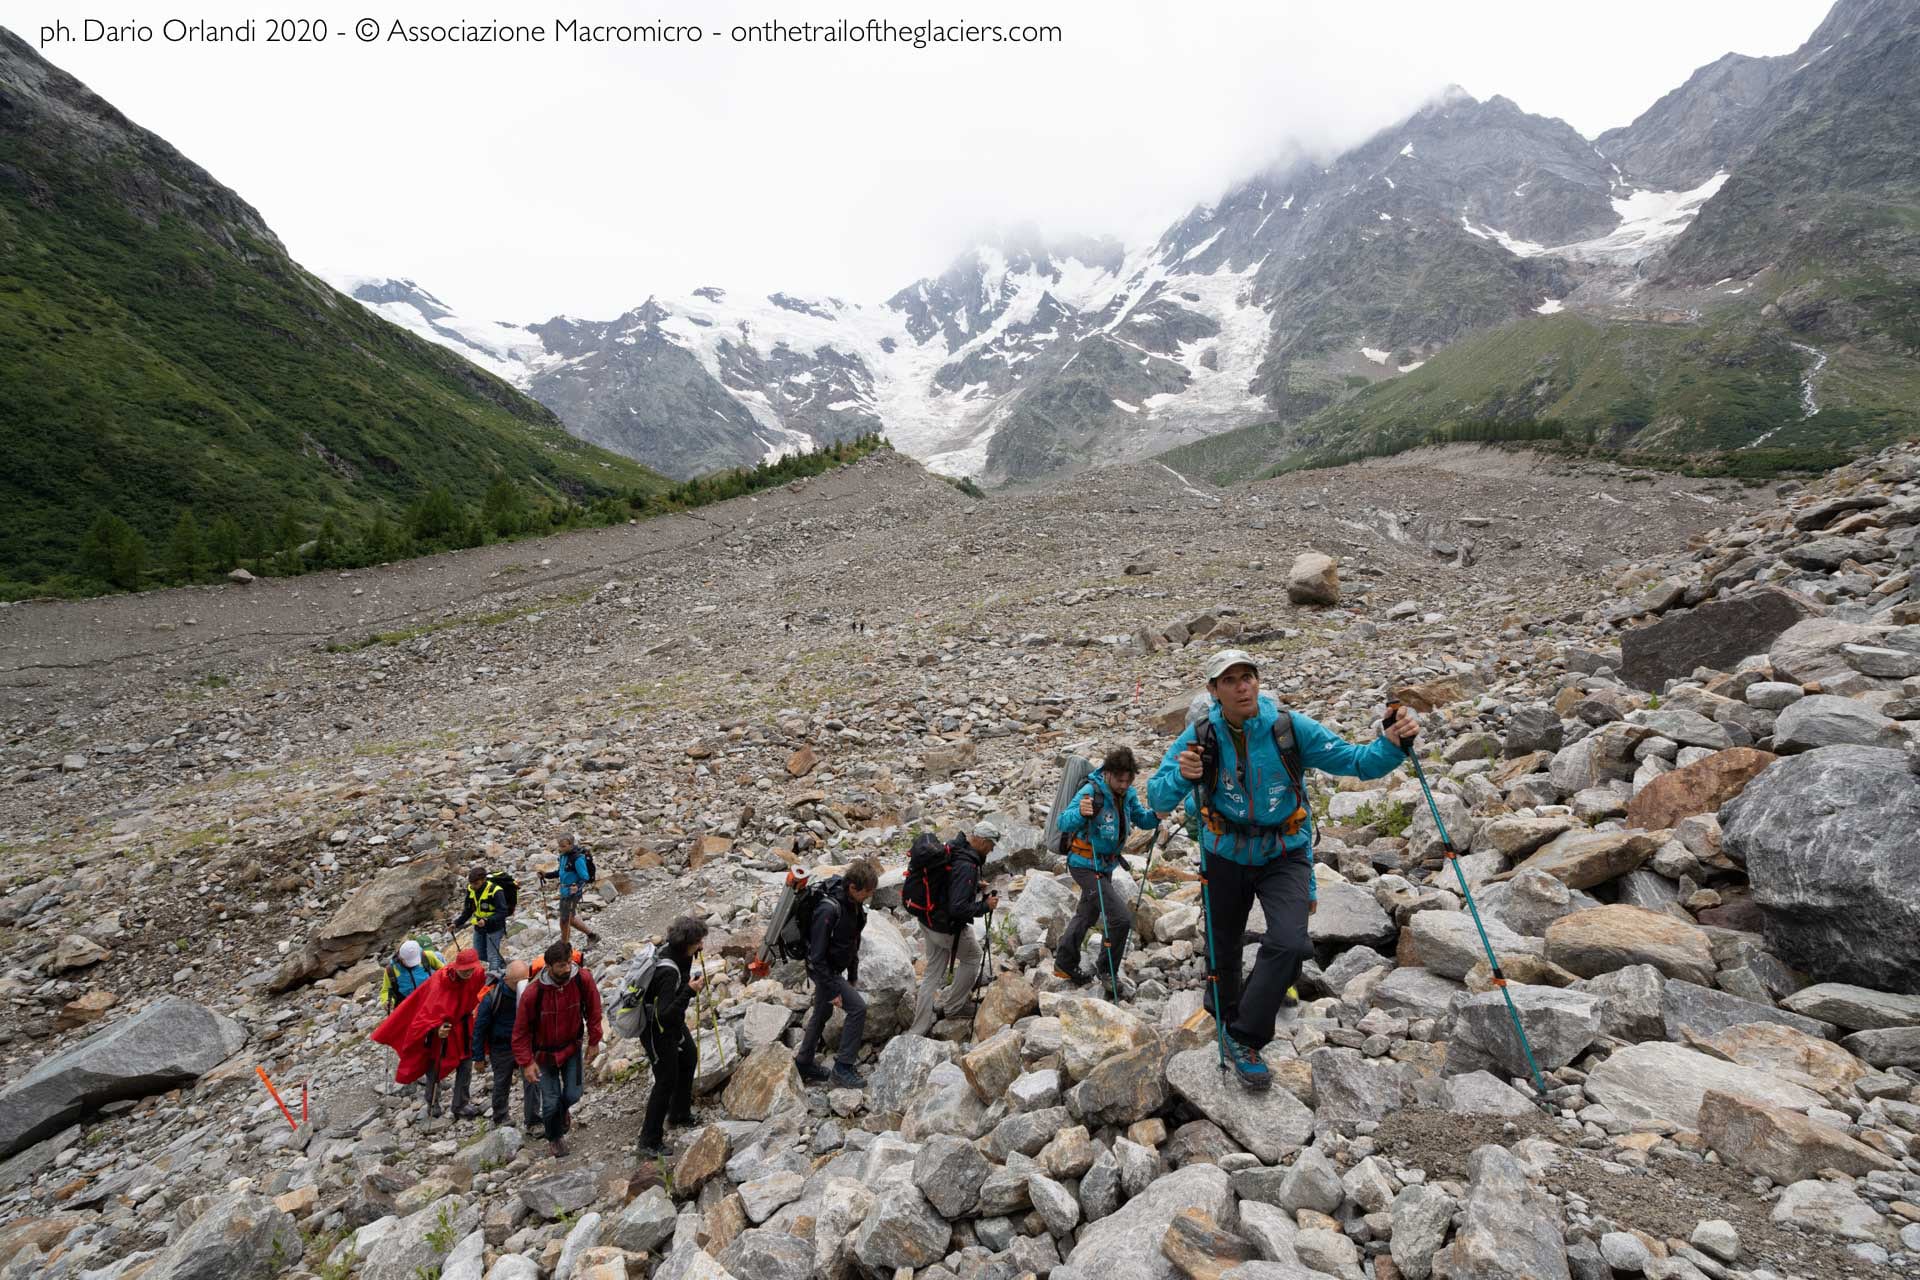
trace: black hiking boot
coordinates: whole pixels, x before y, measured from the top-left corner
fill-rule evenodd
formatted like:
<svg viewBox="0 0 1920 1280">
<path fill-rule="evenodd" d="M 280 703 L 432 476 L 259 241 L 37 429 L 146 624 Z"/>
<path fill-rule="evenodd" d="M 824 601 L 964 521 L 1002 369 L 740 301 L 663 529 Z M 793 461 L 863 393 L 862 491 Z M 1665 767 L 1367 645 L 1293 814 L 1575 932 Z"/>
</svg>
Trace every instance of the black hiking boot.
<svg viewBox="0 0 1920 1280">
<path fill-rule="evenodd" d="M 830 1078 L 831 1072 L 826 1068 L 820 1066 L 812 1060 L 796 1061 L 796 1068 L 804 1082 L 812 1084 L 819 1084 L 827 1082 Z"/>
<path fill-rule="evenodd" d="M 855 1069 L 848 1067 L 836 1066 L 829 1078 L 831 1087 L 843 1089 L 864 1090 L 867 1083 L 865 1078 Z"/>
<path fill-rule="evenodd" d="M 1087 975 L 1083 974 L 1076 969 L 1056 962 L 1053 968 L 1052 975 L 1054 979 L 1075 987 L 1081 986 L 1088 980 Z"/>
</svg>

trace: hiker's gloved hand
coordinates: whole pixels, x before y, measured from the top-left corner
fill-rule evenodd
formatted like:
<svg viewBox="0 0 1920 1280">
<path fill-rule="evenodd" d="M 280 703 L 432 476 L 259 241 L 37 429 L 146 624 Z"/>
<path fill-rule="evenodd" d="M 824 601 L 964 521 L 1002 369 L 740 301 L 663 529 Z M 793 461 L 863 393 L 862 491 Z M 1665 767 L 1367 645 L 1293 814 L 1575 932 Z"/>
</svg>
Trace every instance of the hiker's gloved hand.
<svg viewBox="0 0 1920 1280">
<path fill-rule="evenodd" d="M 1082 798 L 1079 803 L 1079 811 L 1082 817 L 1091 818 L 1094 813 L 1094 807 L 1091 795 Z"/>
<path fill-rule="evenodd" d="M 1190 746 L 1177 757 L 1180 775 L 1189 782 L 1198 782 L 1203 776 L 1204 770 L 1201 756 L 1197 749 Z"/>
<path fill-rule="evenodd" d="M 990 912 L 997 909 L 999 900 L 999 896 L 997 892 L 991 891 L 985 895 L 985 900 Z"/>
<path fill-rule="evenodd" d="M 697 976 L 690 979 L 688 983 L 689 990 L 696 993 L 702 989 L 705 981 L 704 976 Z"/>
<path fill-rule="evenodd" d="M 1396 745 L 1403 748 L 1417 737 L 1420 727 L 1418 718 L 1402 703 L 1397 709 L 1395 716 L 1385 727 L 1386 734 Z"/>
</svg>

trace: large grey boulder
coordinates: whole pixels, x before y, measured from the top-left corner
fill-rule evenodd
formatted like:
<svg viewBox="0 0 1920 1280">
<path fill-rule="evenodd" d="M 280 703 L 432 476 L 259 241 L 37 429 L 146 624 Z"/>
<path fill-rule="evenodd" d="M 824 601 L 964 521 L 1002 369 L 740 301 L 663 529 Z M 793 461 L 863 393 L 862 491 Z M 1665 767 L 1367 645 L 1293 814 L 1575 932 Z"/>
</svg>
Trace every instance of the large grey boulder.
<svg viewBox="0 0 1920 1280">
<path fill-rule="evenodd" d="M 922 1269 L 943 1258 L 951 1238 L 951 1227 L 916 1188 L 895 1186 L 875 1200 L 855 1240 L 853 1253 L 862 1265 L 879 1274 L 888 1274 L 902 1267 Z"/>
<path fill-rule="evenodd" d="M 1398 929 L 1370 892 L 1350 883 L 1326 882 L 1319 885 L 1317 910 L 1308 918 L 1309 934 L 1319 956 L 1326 961 L 1351 947 L 1387 948 L 1393 946 L 1398 936 Z"/>
<path fill-rule="evenodd" d="M 1450 1032 L 1446 1065 L 1450 1074 L 1497 1068 L 1505 1076 L 1524 1076 L 1529 1071 L 1526 1054 L 1515 1031 L 1506 998 L 1510 995 L 1541 1071 L 1551 1071 L 1571 1063 L 1601 1035 L 1600 999 L 1584 992 L 1510 982 L 1506 987 L 1472 996 L 1457 1007 Z"/>
<path fill-rule="evenodd" d="M 1417 962 L 1433 973 L 1447 978 L 1463 979 L 1474 965 L 1486 961 L 1486 951 L 1472 917 L 1464 911 L 1423 911 L 1415 914 L 1408 925 Z M 1546 948 L 1543 940 L 1519 935 L 1496 920 L 1483 917 L 1481 922 L 1497 955 L 1504 957 L 1519 954 L 1542 956 Z"/>
<path fill-rule="evenodd" d="M 1819 606 L 1797 594 L 1778 587 L 1766 587 L 1741 595 L 1709 601 L 1691 610 L 1670 612 L 1651 625 L 1627 630 L 1622 637 L 1622 678 L 1637 688 L 1655 690 L 1666 680 L 1691 674 L 1699 666 L 1731 671 L 1743 657 L 1765 652 L 1777 637 L 1797 623 L 1820 612 Z"/>
<path fill-rule="evenodd" d="M 1825 1103 L 1817 1093 L 1766 1072 L 1728 1062 L 1673 1043 L 1650 1042 L 1619 1049 L 1589 1075 L 1584 1090 L 1630 1124 L 1670 1125 L 1679 1129 L 1697 1129 L 1700 1104 L 1709 1089 L 1765 1104 L 1802 1112 Z"/>
<path fill-rule="evenodd" d="M 1781 1003 L 1788 1009 L 1807 1017 L 1831 1023 L 1848 1031 L 1874 1030 L 1902 1026 L 1920 1025 L 1920 995 L 1884 992 L 1842 983 L 1822 983 L 1807 987 L 1784 998 Z"/>
<path fill-rule="evenodd" d="M 356 1273 L 357 1280 L 418 1280 L 420 1273 L 437 1271 L 453 1244 L 481 1225 L 481 1209 L 456 1195 L 441 1199 L 398 1221 L 372 1245 Z"/>
<path fill-rule="evenodd" d="M 1684 1040 L 1688 1031 L 1704 1039 L 1736 1025 L 1759 1023 L 1783 1025 L 1817 1038 L 1831 1038 L 1834 1030 L 1831 1024 L 1691 982 L 1675 979 L 1665 983 L 1662 994 L 1664 1022 L 1670 1039 Z"/>
<path fill-rule="evenodd" d="M 301 1257 L 305 1247 L 293 1218 L 261 1195 L 239 1191 L 216 1200 L 151 1263 L 142 1280 L 267 1280 Z"/>
<path fill-rule="evenodd" d="M 870 913 L 861 935 L 859 954 L 860 991 L 869 1005 L 864 1037 L 868 1041 L 884 1041 L 911 1020 L 918 977 L 914 969 L 915 950 L 892 920 L 880 913 Z"/>
<path fill-rule="evenodd" d="M 1902 736 L 1895 722 L 1857 699 L 1815 694 L 1797 701 L 1779 714 L 1774 730 L 1774 750 L 1783 754 L 1841 745 L 1875 746 L 1896 748 L 1902 743 Z"/>
<path fill-rule="evenodd" d="M 1391 1204 L 1391 1256 L 1401 1274 L 1411 1280 L 1426 1280 L 1432 1274 L 1433 1258 L 1445 1241 L 1457 1206 L 1452 1197 L 1432 1186 L 1414 1184 L 1401 1190 Z"/>
<path fill-rule="evenodd" d="M 955 1046 L 928 1038 L 902 1034 L 891 1038 L 881 1050 L 868 1080 L 867 1105 L 872 1114 L 883 1115 L 902 1110 L 920 1091 L 935 1068 L 954 1059 Z"/>
<path fill-rule="evenodd" d="M 1720 812 L 1723 846 L 1734 860 L 1745 864 L 1772 950 L 1787 963 L 1817 979 L 1897 992 L 1920 990 L 1920 839 L 1920 775 L 1913 774 L 1902 751 L 1839 745 L 1783 759 L 1759 775 Z"/>
<path fill-rule="evenodd" d="M 1819 683 L 1830 692 L 1849 694 L 1878 686 L 1877 682 L 1856 672 L 1846 660 L 1845 646 L 1852 644 L 1874 644 L 1886 633 L 1886 628 L 1822 617 L 1804 619 L 1779 635 L 1768 648 L 1768 658 L 1776 679 L 1802 685 Z"/>
<path fill-rule="evenodd" d="M 1525 1172 L 1509 1151 L 1493 1144 L 1477 1148 L 1468 1159 L 1471 1182 L 1464 1224 L 1452 1244 L 1432 1255 L 1431 1274 L 1436 1280 L 1571 1280 L 1561 1229 L 1555 1215 L 1527 1183 Z"/>
<path fill-rule="evenodd" d="M 390 946 L 410 927 L 436 915 L 449 899 L 457 881 L 454 872 L 441 859 L 430 857 L 381 870 L 373 880 L 358 890 L 278 968 L 269 983 L 269 990 L 278 993 L 331 974 L 359 962 L 379 948 Z"/>
<path fill-rule="evenodd" d="M 191 1083 L 235 1054 L 246 1042 L 246 1031 L 236 1022 L 183 998 L 168 995 L 132 1016 L 104 1028 L 72 1048 L 42 1061 L 38 1066 L 0 1093 L 0 1157 L 5 1157 L 59 1131 L 75 1119 L 111 1102 L 141 1098 Z"/>
<path fill-rule="evenodd" d="M 1113 1213 L 1086 1227 L 1066 1261 L 1072 1274 L 1087 1280 L 1175 1280 L 1181 1274 L 1162 1252 L 1161 1244 L 1174 1217 L 1185 1209 L 1194 1208 L 1208 1215 L 1219 1228 L 1231 1229 L 1235 1221 L 1235 1199 L 1228 1174 L 1210 1165 L 1189 1165 L 1153 1182 Z"/>
<path fill-rule="evenodd" d="M 1314 1114 L 1286 1089 L 1275 1088 L 1261 1094 L 1250 1094 L 1220 1070 L 1216 1049 L 1192 1049 L 1175 1055 L 1166 1066 L 1167 1081 L 1182 1098 L 1268 1164 L 1278 1163 L 1285 1154 L 1305 1143 L 1313 1131 Z"/>
<path fill-rule="evenodd" d="M 1316 1124 L 1340 1127 L 1380 1121 L 1406 1104 L 1408 1091 L 1407 1069 L 1390 1059 L 1368 1059 L 1355 1049 L 1322 1047 L 1305 1055 L 1314 1087 Z"/>
</svg>

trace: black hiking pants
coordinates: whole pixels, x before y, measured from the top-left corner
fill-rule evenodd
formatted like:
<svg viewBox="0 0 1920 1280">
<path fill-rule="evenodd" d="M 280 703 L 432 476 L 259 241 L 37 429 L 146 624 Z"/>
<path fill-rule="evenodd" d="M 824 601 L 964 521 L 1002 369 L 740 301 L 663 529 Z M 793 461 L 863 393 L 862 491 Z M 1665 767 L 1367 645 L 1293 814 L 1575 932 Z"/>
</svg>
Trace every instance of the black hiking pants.
<svg viewBox="0 0 1920 1280">
<path fill-rule="evenodd" d="M 1105 918 L 1103 945 L 1110 956 L 1111 974 L 1106 956 L 1095 961 L 1090 975 L 1105 983 L 1119 973 L 1133 924 L 1132 913 L 1124 897 L 1115 886 L 1112 873 L 1101 874 L 1090 868 L 1069 867 L 1069 875 L 1082 892 L 1077 908 L 1062 935 L 1056 958 L 1069 973 L 1079 973 L 1082 942 L 1089 928 L 1101 918 L 1103 897 Z"/>
<path fill-rule="evenodd" d="M 643 1041 L 651 1065 L 653 1083 L 647 1100 L 639 1142 L 644 1147 L 663 1147 L 665 1123 L 670 1116 L 685 1116 L 691 1112 L 692 1091 L 697 1062 L 697 1046 L 692 1033 L 682 1020 L 675 1025 L 652 1030 Z"/>
<path fill-rule="evenodd" d="M 1227 1030 L 1240 1042 L 1258 1051 L 1273 1038 L 1276 1019 L 1287 990 L 1295 984 L 1302 965 L 1315 954 L 1308 930 L 1309 887 L 1313 866 L 1303 857 L 1282 856 L 1261 866 L 1246 866 L 1209 856 L 1204 863 L 1211 920 L 1207 921 L 1219 983 L 1218 991 L 1225 1004 Z M 1266 926 L 1250 979 L 1241 987 L 1241 956 L 1246 923 L 1255 900 L 1261 904 Z"/>
</svg>

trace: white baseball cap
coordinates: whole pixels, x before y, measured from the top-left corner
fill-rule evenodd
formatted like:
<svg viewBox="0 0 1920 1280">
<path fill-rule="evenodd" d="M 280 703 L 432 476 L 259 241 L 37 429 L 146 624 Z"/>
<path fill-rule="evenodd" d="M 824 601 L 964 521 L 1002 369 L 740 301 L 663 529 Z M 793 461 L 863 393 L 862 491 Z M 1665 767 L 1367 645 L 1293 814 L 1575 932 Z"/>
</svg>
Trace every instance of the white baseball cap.
<svg viewBox="0 0 1920 1280">
<path fill-rule="evenodd" d="M 971 834 L 979 838 L 996 842 L 1003 836 L 1001 825 L 991 816 L 984 816 L 974 826 Z"/>
<path fill-rule="evenodd" d="M 398 950 L 398 957 L 403 964 L 409 967 L 413 967 L 420 964 L 422 957 L 422 948 L 416 940 L 408 939 L 401 944 Z"/>
<path fill-rule="evenodd" d="M 1242 649 L 1225 649 L 1216 652 L 1208 658 L 1204 668 L 1205 678 L 1210 682 L 1218 678 L 1233 666 L 1244 664 L 1258 672 L 1258 664 L 1252 656 Z"/>
</svg>

